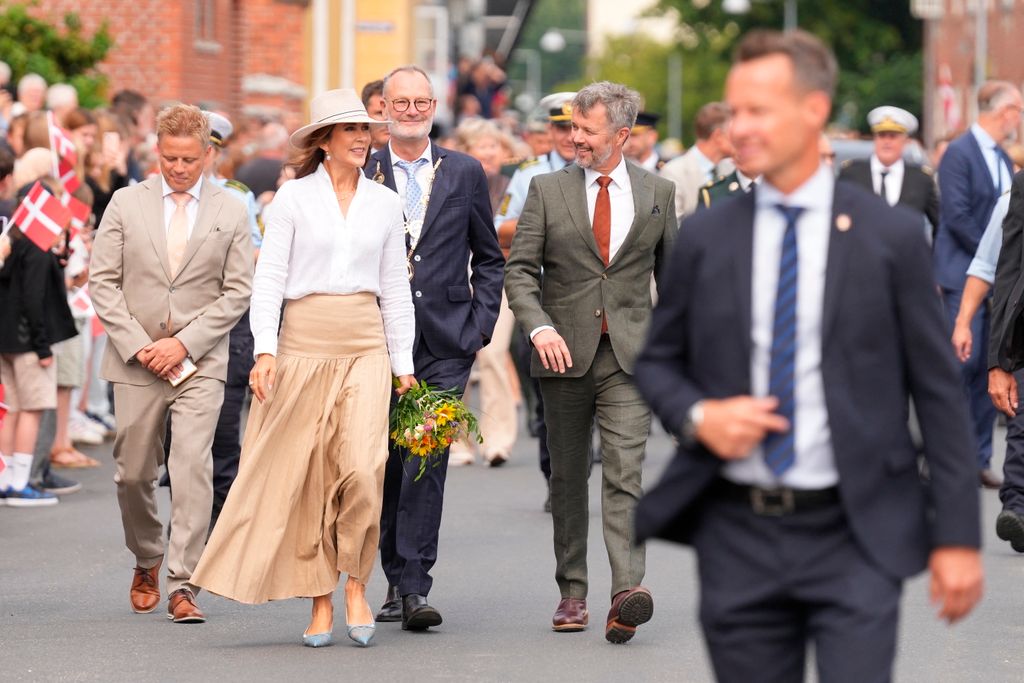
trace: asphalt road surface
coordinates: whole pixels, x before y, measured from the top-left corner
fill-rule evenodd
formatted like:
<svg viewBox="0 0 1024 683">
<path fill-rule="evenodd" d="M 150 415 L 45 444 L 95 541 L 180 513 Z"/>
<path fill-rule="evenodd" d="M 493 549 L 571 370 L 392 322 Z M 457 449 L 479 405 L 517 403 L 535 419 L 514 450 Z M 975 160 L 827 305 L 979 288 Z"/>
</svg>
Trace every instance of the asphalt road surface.
<svg viewBox="0 0 1024 683">
<path fill-rule="evenodd" d="M 165 603 L 149 615 L 132 614 L 127 599 L 134 561 L 124 546 L 114 487 L 110 445 L 87 450 L 104 463 L 96 470 L 66 471 L 83 482 L 83 491 L 64 497 L 57 507 L 38 509 L 0 508 L 0 681 L 431 681 L 710 681 L 711 676 L 696 620 L 696 581 L 693 555 L 688 549 L 658 542 L 649 546 L 646 584 L 655 595 L 655 616 L 629 644 L 616 646 L 604 641 L 603 624 L 609 601 L 610 577 L 600 529 L 599 467 L 591 478 L 590 579 L 591 627 L 583 633 L 561 634 L 550 631 L 550 619 L 559 597 L 554 580 L 550 516 L 541 510 L 545 487 L 537 465 L 536 440 L 522 437 L 509 463 L 497 470 L 478 464 L 452 469 L 449 474 L 439 557 L 430 601 L 443 613 L 444 625 L 424 633 L 401 632 L 399 624 L 380 624 L 372 647 L 361 649 L 344 636 L 342 595 L 336 596 L 335 646 L 318 650 L 302 647 L 299 638 L 308 621 L 309 601 L 291 600 L 247 607 L 202 592 L 198 602 L 209 618 L 203 625 L 174 625 L 165 618 Z M 896 680 L 900 681 L 997 683 L 1024 681 L 1024 653 L 1019 646 L 1024 630 L 1024 558 L 994 537 L 993 523 L 1000 506 L 995 492 L 984 492 L 986 591 L 984 602 L 966 622 L 951 628 L 938 622 L 928 601 L 926 576 L 918 577 L 905 590 Z M 670 443 L 660 431 L 650 442 L 645 481 L 651 484 L 669 459 Z M 386 583 L 379 569 L 367 591 L 375 610 L 386 591 Z M 169 511 L 163 496 L 161 512 Z"/>
</svg>

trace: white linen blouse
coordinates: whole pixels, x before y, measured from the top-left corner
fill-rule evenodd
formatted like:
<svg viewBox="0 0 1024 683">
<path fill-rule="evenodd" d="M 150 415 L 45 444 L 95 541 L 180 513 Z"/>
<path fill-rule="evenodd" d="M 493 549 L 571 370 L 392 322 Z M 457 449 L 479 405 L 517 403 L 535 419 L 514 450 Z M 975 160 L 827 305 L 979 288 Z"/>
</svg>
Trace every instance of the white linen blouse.
<svg viewBox="0 0 1024 683">
<path fill-rule="evenodd" d="M 413 374 L 414 308 L 408 279 L 402 201 L 395 192 L 367 178 L 361 173 L 347 216 L 342 214 L 327 169 L 322 164 L 315 173 L 283 184 L 266 210 L 265 234 L 253 281 L 250 318 L 256 356 L 264 353 L 276 355 L 282 300 L 294 300 L 310 294 L 348 294 L 371 291 L 379 298 L 392 371 L 396 375 Z"/>
</svg>

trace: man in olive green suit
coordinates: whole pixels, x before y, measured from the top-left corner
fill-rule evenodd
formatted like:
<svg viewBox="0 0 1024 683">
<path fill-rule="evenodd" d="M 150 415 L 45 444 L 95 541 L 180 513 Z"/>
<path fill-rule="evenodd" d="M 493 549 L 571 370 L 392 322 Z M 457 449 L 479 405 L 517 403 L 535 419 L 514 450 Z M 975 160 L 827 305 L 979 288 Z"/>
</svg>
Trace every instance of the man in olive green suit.
<svg viewBox="0 0 1024 683">
<path fill-rule="evenodd" d="M 588 623 L 587 596 L 588 467 L 591 425 L 596 414 L 600 434 L 603 470 L 602 509 L 604 536 L 612 570 L 612 603 L 604 634 L 610 642 L 626 642 L 654 611 L 651 593 L 641 586 L 645 567 L 645 548 L 634 543 L 633 512 L 641 493 L 641 471 L 651 414 L 631 381 L 635 360 L 644 341 L 652 307 L 650 281 L 659 263 L 668 257 L 677 227 L 673 184 L 626 161 L 621 154 L 639 109 L 639 95 L 623 86 L 602 81 L 579 91 L 572 104 L 572 139 L 576 149 L 576 163 L 532 181 L 507 263 L 505 285 L 510 307 L 534 345 L 531 373 L 539 377 L 545 408 L 551 464 L 551 494 L 557 581 L 562 598 L 552 620 L 555 631 L 582 631 Z"/>
</svg>

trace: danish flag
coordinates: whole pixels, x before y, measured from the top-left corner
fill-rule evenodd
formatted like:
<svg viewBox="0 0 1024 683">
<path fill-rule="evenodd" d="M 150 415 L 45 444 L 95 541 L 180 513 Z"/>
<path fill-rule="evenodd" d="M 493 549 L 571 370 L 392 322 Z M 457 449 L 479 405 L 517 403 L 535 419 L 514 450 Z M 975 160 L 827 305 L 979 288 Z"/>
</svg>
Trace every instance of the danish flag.
<svg viewBox="0 0 1024 683">
<path fill-rule="evenodd" d="M 74 239 L 85 226 L 91 213 L 90 207 L 86 204 L 77 199 L 68 192 L 65 192 L 61 198 L 61 203 L 70 210 L 72 215 L 69 233 L 69 241 Z"/>
<path fill-rule="evenodd" d="M 75 166 L 77 162 L 77 151 L 74 143 L 67 134 L 56 122 L 51 110 L 47 114 L 50 142 L 54 158 L 54 175 L 59 178 L 68 192 L 73 192 L 80 186 L 80 182 L 75 171 Z"/>
<path fill-rule="evenodd" d="M 12 220 L 26 237 L 43 251 L 49 251 L 57 238 L 72 219 L 72 212 L 45 189 L 41 183 L 37 181 L 12 216 Z"/>
</svg>

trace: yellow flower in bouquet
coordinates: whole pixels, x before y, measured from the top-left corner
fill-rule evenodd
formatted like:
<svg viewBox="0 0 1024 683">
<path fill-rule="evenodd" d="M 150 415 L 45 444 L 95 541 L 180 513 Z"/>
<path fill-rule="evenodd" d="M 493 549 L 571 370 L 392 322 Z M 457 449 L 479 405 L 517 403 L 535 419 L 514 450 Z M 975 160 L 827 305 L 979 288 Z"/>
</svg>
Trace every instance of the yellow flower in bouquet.
<svg viewBox="0 0 1024 683">
<path fill-rule="evenodd" d="M 397 446 L 407 449 L 409 453 L 406 461 L 418 461 L 418 473 L 414 480 L 419 480 L 428 466 L 437 466 L 444 450 L 464 435 L 474 435 L 478 443 L 484 443 L 479 431 L 477 418 L 453 390 L 440 390 L 430 387 L 423 381 L 401 396 L 390 417 L 390 437 Z"/>
</svg>

